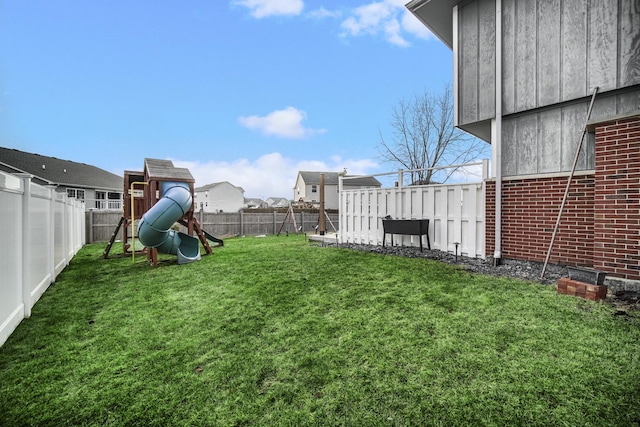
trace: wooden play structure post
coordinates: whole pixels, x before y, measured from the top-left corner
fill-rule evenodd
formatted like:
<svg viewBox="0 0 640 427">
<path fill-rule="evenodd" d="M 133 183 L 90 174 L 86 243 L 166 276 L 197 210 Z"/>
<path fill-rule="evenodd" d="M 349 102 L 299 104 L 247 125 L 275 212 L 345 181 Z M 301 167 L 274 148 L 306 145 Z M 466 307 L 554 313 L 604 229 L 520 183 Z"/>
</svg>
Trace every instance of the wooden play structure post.
<svg viewBox="0 0 640 427">
<path fill-rule="evenodd" d="M 135 250 L 135 222 L 140 219 L 145 211 L 144 193 L 140 188 L 140 195 L 136 198 L 134 185 L 147 185 L 143 172 L 126 170 L 125 169 L 123 186 L 124 193 L 123 214 L 111 237 L 103 254 L 104 258 L 107 258 L 117 237 L 119 230 L 122 229 L 123 254 L 128 255 L 132 255 Z M 141 249 L 140 254 L 145 252 Z"/>
<path fill-rule="evenodd" d="M 135 217 L 135 198 L 134 193 L 136 184 L 141 185 L 147 185 L 147 182 L 131 182 L 130 189 L 131 200 L 130 203 L 130 217 Z M 129 221 L 131 225 L 131 234 L 132 238 L 131 242 L 131 246 L 133 246 L 133 250 L 131 252 L 132 259 L 132 263 L 136 262 L 135 261 L 135 221 Z M 126 229 L 125 232 L 126 235 Z"/>
</svg>

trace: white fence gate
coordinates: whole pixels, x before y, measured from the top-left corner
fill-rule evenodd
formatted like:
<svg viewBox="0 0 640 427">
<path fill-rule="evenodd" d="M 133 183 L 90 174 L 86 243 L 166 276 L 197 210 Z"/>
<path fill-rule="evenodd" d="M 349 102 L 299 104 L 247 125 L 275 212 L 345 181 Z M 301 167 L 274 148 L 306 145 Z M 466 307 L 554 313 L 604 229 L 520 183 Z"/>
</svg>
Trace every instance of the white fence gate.
<svg viewBox="0 0 640 427">
<path fill-rule="evenodd" d="M 403 186 L 402 181 L 402 171 L 400 171 L 397 186 L 389 188 L 368 188 L 340 191 L 340 219 L 339 242 L 344 243 L 355 243 L 375 245 L 383 245 L 383 230 L 382 219 L 387 216 L 397 219 L 429 219 L 429 236 L 431 248 L 454 253 L 458 244 L 457 253 L 476 258 L 485 258 L 485 181 L 475 183 Z M 419 238 L 423 238 L 423 244 L 426 248 L 426 236 L 394 236 L 394 245 L 420 246 Z M 488 162 L 482 161 L 483 178 L 487 178 Z M 391 239 L 387 235 L 386 244 L 390 244 Z"/>
<path fill-rule="evenodd" d="M 84 204 L 74 199 L 69 199 L 66 194 L 56 193 L 53 187 L 43 187 L 32 182 L 29 174 L 19 177 L 0 172 L 0 234 L 2 241 L 0 245 L 0 347 L 24 318 L 30 317 L 32 307 L 82 246 L 85 242 Z"/>
</svg>

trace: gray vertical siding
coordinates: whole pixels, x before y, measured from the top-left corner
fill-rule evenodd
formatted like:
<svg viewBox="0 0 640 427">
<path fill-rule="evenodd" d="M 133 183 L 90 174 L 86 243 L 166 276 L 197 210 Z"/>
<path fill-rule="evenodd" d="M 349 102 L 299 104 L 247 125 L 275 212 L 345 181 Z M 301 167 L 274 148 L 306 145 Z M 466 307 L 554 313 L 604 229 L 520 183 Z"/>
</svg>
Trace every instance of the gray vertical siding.
<svg viewBox="0 0 640 427">
<path fill-rule="evenodd" d="M 537 143 L 538 132 L 537 131 L 538 119 L 537 115 L 524 115 L 517 119 L 516 134 L 516 161 L 518 174 L 535 174 L 538 168 Z"/>
<path fill-rule="evenodd" d="M 560 74 L 561 40 L 561 27 L 560 0 L 550 0 L 538 3 L 537 16 L 538 27 L 546 30 L 544 31 L 538 31 L 537 46 L 537 56 L 538 60 L 537 75 L 537 100 L 536 105 L 549 105 L 558 102 L 561 98 L 560 94 L 561 80 Z"/>
<path fill-rule="evenodd" d="M 589 16 L 588 63 L 587 63 L 589 88 L 599 86 L 601 91 L 605 91 L 614 89 L 618 87 L 617 82 L 617 59 L 618 55 L 617 48 L 618 14 L 617 0 L 599 1 L 590 1 Z"/>
<path fill-rule="evenodd" d="M 587 81 L 587 69 L 585 65 L 587 62 L 587 51 L 585 47 L 587 46 L 587 1 L 573 1 L 571 7 L 567 7 L 566 3 L 572 0 L 564 0 L 564 6 L 561 12 L 562 25 L 561 32 L 561 60 L 559 63 L 561 70 L 561 77 L 560 86 L 562 95 L 561 100 L 565 101 L 582 97 L 588 92 Z"/>
<path fill-rule="evenodd" d="M 502 156 L 503 162 L 502 169 L 504 176 L 539 174 L 570 171 L 577 147 L 583 131 L 590 99 L 579 102 L 563 104 L 555 108 L 543 109 L 504 117 L 502 129 L 503 149 Z M 597 95 L 592 112 L 591 119 L 605 118 L 640 109 L 640 88 L 628 92 Z M 595 164 L 593 140 L 586 139 L 577 164 L 577 170 L 592 170 Z"/>
<path fill-rule="evenodd" d="M 622 62 L 623 65 L 618 68 L 620 86 L 629 86 L 635 84 L 640 84 L 640 1 L 636 0 L 621 0 L 619 13 L 620 19 L 621 34 L 620 41 L 620 52 L 624 59 Z"/>
<path fill-rule="evenodd" d="M 478 99 L 478 121 L 494 118 L 495 114 L 495 33 L 496 29 L 495 14 L 495 1 L 487 1 L 479 3 L 478 10 L 479 24 L 479 62 L 478 67 L 479 71 Z"/>
<path fill-rule="evenodd" d="M 604 92 L 640 84 L 640 0 L 502 0 L 502 50 L 503 72 L 502 78 L 503 114 L 507 115 L 544 107 L 589 96 L 596 85 Z M 462 4 L 458 10 L 458 102 L 459 122 L 462 126 L 493 118 L 495 114 L 495 0 L 477 0 Z"/>
<path fill-rule="evenodd" d="M 515 111 L 525 111 L 536 107 L 537 69 L 536 23 L 537 19 L 536 6 L 536 0 L 519 0 L 513 2 L 515 17 L 515 24 L 514 33 L 510 34 L 503 34 L 503 39 L 506 43 L 510 41 L 514 44 L 515 56 L 515 78 L 514 99 Z M 511 112 L 503 109 L 503 114 L 507 114 Z M 509 1 L 508 1 L 502 5 L 509 7 Z"/>
<path fill-rule="evenodd" d="M 539 147 L 538 157 L 541 161 L 538 165 L 537 171 L 540 173 L 552 173 L 561 170 L 562 142 L 563 139 L 561 133 L 562 127 L 557 125 L 562 122 L 562 111 L 558 109 L 552 109 L 540 113 L 538 117 L 539 121 Z"/>
<path fill-rule="evenodd" d="M 602 93 L 640 83 L 640 0 L 503 0 L 503 114 L 512 114 L 588 96 L 597 85 Z"/>
<path fill-rule="evenodd" d="M 558 171 L 570 171 L 575 157 L 575 153 L 579 139 L 581 135 L 588 109 L 588 103 L 584 102 L 583 103 L 566 106 L 561 109 L 562 113 L 562 120 L 554 125 L 561 127 L 561 134 L 562 138 L 560 142 L 562 146 L 562 150 L 561 165 Z M 586 165 L 581 162 L 577 164 L 577 170 L 582 170 L 586 169 Z"/>
<path fill-rule="evenodd" d="M 502 145 L 503 175 L 508 176 L 565 172 L 571 169 L 586 117 L 590 95 L 596 85 L 600 89 L 592 114 L 593 120 L 640 109 L 640 4 L 640 0 L 502 0 L 502 106 L 503 110 Z M 495 117 L 495 0 L 476 0 L 461 4 L 458 9 L 458 98 L 459 126 L 466 128 Z M 594 168 L 593 141 L 588 139 L 577 164 L 578 171 Z"/>
<path fill-rule="evenodd" d="M 495 116 L 495 0 L 471 2 L 459 8 L 458 17 L 459 40 L 458 59 L 459 64 L 458 77 L 458 93 L 459 123 L 463 125 L 489 119 Z"/>
<path fill-rule="evenodd" d="M 518 175 L 518 166 L 516 161 L 517 149 L 517 142 L 518 140 L 516 132 L 517 128 L 517 119 L 513 118 L 514 119 L 504 120 L 502 124 L 502 136 L 503 142 L 506 141 L 510 143 L 503 143 L 502 148 L 502 172 L 504 176 L 513 176 Z"/>
<path fill-rule="evenodd" d="M 461 124 L 470 123 L 478 121 L 478 93 L 479 89 L 478 80 L 479 67 L 478 48 L 479 43 L 478 32 L 478 19 L 476 3 L 470 6 L 462 8 L 459 12 L 459 27 L 464 35 L 460 38 L 459 49 L 460 54 L 459 63 L 459 92 L 461 111 L 459 118 Z"/>
</svg>

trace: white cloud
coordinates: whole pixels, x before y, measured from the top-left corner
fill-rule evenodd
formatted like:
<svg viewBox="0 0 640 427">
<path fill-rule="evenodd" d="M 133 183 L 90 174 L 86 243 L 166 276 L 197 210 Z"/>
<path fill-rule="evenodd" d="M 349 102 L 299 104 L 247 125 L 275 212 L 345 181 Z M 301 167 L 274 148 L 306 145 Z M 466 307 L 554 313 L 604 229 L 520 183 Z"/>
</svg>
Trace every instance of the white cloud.
<svg viewBox="0 0 640 427">
<path fill-rule="evenodd" d="M 251 130 L 258 131 L 267 136 L 272 135 L 292 139 L 300 139 L 317 134 L 326 132 L 326 129 L 315 129 L 305 128 L 301 122 L 307 118 L 306 112 L 290 106 L 282 110 L 277 110 L 270 113 L 265 116 L 242 116 L 238 118 L 238 122 L 243 126 Z"/>
<path fill-rule="evenodd" d="M 358 36 L 366 33 L 370 34 L 374 34 L 380 31 L 384 23 L 391 19 L 394 19 L 394 7 L 388 3 L 382 2 L 377 2 L 362 6 L 353 10 L 353 16 L 348 17 L 342 24 L 342 28 L 351 35 Z"/>
<path fill-rule="evenodd" d="M 433 37 L 432 33 L 405 7 L 406 0 L 379 0 L 348 10 L 343 8 L 332 10 L 321 7 L 305 13 L 306 16 L 314 19 L 337 18 L 347 16 L 340 25 L 341 31 L 340 36 L 344 38 L 351 37 L 383 35 L 389 43 L 402 47 L 410 46 L 407 36 L 428 40 Z M 274 16 L 296 16 L 302 14 L 304 7 L 304 0 L 235 0 L 234 4 L 248 8 L 252 16 L 258 19 Z"/>
<path fill-rule="evenodd" d="M 375 2 L 353 9 L 352 14 L 342 22 L 341 27 L 343 31 L 341 37 L 383 34 L 388 42 L 401 47 L 408 47 L 410 44 L 405 37 L 405 34 L 409 34 L 415 37 L 426 39 L 430 38 L 431 34 L 427 28 L 412 14 L 407 10 L 404 4 L 407 0 L 385 0 Z"/>
<path fill-rule="evenodd" d="M 293 199 L 293 189 L 298 171 L 332 171 L 339 172 L 347 167 L 349 174 L 367 174 L 379 166 L 375 161 L 368 159 L 343 159 L 337 156 L 332 157 L 329 162 L 317 160 L 305 160 L 297 161 L 284 157 L 279 153 L 271 153 L 262 156 L 253 161 L 246 159 L 238 159 L 232 162 L 216 161 L 205 162 L 171 159 L 176 167 L 187 167 L 196 180 L 195 186 L 200 186 L 216 182 L 227 181 L 236 186 L 242 187 L 245 191 L 245 197 L 283 197 Z"/>
<path fill-rule="evenodd" d="M 341 16 L 343 14 L 339 11 L 330 11 L 323 7 L 321 7 L 321 8 L 310 11 L 307 15 L 313 18 L 319 19 L 328 18 L 337 18 Z"/>
<path fill-rule="evenodd" d="M 430 39 L 434 37 L 430 30 L 411 13 L 406 9 L 402 17 L 401 24 L 402 28 L 407 32 L 411 34 L 416 37 L 426 40 Z"/>
<path fill-rule="evenodd" d="M 305 6 L 302 0 L 238 0 L 234 2 L 239 5 L 244 6 L 250 9 L 250 14 L 257 19 L 273 16 L 280 16 L 284 15 L 291 16 L 299 15 Z"/>
</svg>

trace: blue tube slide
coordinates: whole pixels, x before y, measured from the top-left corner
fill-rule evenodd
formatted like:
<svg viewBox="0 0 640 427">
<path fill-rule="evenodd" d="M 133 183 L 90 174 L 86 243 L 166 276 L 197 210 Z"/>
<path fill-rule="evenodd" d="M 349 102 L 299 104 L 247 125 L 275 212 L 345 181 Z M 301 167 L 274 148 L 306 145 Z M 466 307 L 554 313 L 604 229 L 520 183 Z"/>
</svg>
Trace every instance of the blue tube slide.
<svg viewBox="0 0 640 427">
<path fill-rule="evenodd" d="M 190 263 L 200 259 L 200 250 L 198 238 L 171 229 L 174 223 L 184 216 L 192 206 L 192 195 L 188 184 L 179 182 L 162 182 L 162 198 L 150 209 L 143 215 L 138 225 L 138 238 L 145 247 L 155 248 L 162 253 L 176 255 L 178 259 L 178 264 Z"/>
</svg>

